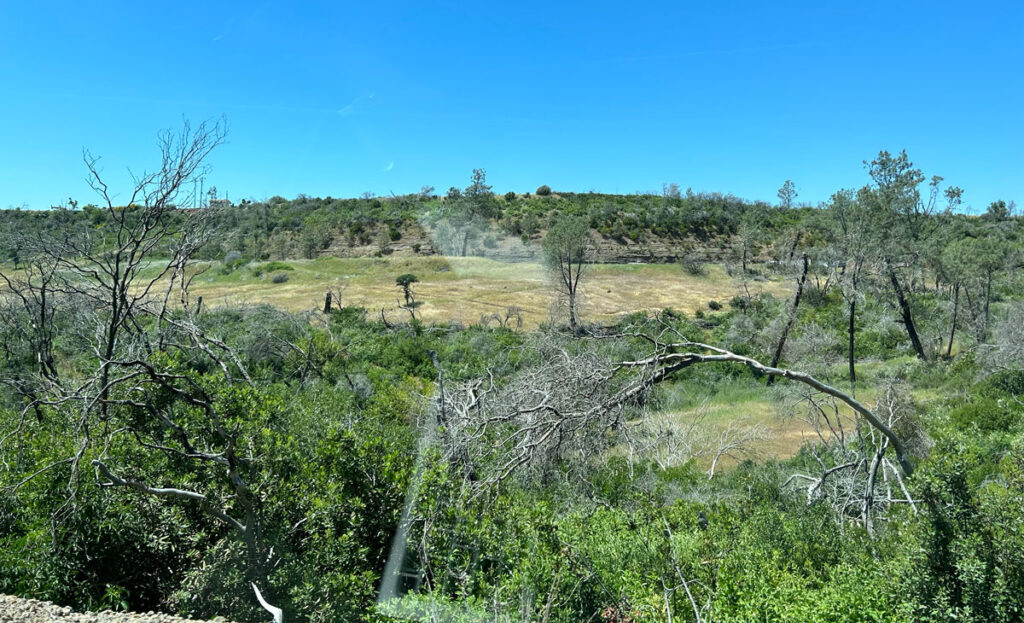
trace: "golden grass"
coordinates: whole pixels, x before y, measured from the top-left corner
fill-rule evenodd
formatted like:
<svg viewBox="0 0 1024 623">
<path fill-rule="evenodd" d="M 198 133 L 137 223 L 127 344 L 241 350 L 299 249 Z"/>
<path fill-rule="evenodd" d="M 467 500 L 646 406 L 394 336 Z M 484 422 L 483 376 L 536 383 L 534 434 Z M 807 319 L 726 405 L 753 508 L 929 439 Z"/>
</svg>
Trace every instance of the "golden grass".
<svg viewBox="0 0 1024 623">
<path fill-rule="evenodd" d="M 288 282 L 273 284 L 269 274 L 255 275 L 252 265 L 223 276 L 217 264 L 194 281 L 193 295 L 202 295 L 207 305 L 266 303 L 292 312 L 321 308 L 326 290 L 341 291 L 343 305 L 364 307 L 377 313 L 383 307 L 388 315 L 405 314 L 399 308 L 401 291 L 393 282 L 398 275 L 411 272 L 421 280 L 412 287 L 419 305 L 418 313 L 424 321 L 458 321 L 464 324 L 479 323 L 481 316 L 504 312 L 510 306 L 520 307 L 527 329 L 550 320 L 556 298 L 547 272 L 539 263 L 509 263 L 489 259 L 435 256 L 406 258 L 327 258 L 289 261 Z M 720 266 L 710 266 L 706 275 L 692 277 L 675 264 L 598 264 L 587 266 L 582 285 L 582 315 L 585 320 L 604 322 L 626 313 L 659 310 L 669 307 L 692 313 L 714 300 L 726 305 L 732 297 L 745 291 L 742 283 L 726 274 Z M 786 297 L 792 289 L 789 283 L 776 280 L 747 283 L 752 294 L 763 291 Z"/>
<path fill-rule="evenodd" d="M 739 384 L 727 384 L 705 389 L 712 392 L 705 400 L 685 407 L 667 410 L 667 414 L 684 430 L 690 422 L 698 421 L 706 437 L 712 438 L 732 425 L 761 426 L 766 433 L 765 437 L 750 444 L 750 458 L 783 460 L 794 456 L 805 443 L 816 443 L 820 440 L 813 424 L 802 416 L 786 413 L 778 394 L 764 386 L 762 380 Z M 847 435 L 854 434 L 857 415 L 846 404 L 839 404 L 839 416 Z M 856 397 L 870 408 L 874 408 L 878 387 L 862 387 Z M 729 469 L 739 462 L 732 457 L 724 457 L 719 461 L 718 468 Z M 825 423 L 821 421 L 822 433 L 827 439 L 830 435 Z M 710 457 L 700 462 L 705 467 L 710 466 Z M 914 399 L 919 400 L 924 398 L 914 391 Z"/>
<path fill-rule="evenodd" d="M 422 321 L 458 321 L 466 325 L 480 322 L 482 315 L 502 314 L 510 306 L 520 307 L 526 329 L 551 320 L 557 299 L 548 272 L 539 263 L 515 263 L 479 258 L 429 256 L 425 257 L 348 258 L 329 257 L 312 260 L 288 260 L 287 282 L 272 283 L 273 272 L 259 274 L 260 263 L 223 274 L 217 262 L 194 280 L 192 296 L 203 296 L 206 306 L 268 304 L 289 311 L 321 310 L 326 291 L 342 292 L 342 305 L 363 307 L 378 315 L 382 307 L 390 319 L 403 319 L 406 313 L 400 309 L 401 291 L 394 279 L 403 273 L 413 273 L 421 280 L 413 286 Z M 689 275 L 677 264 L 597 264 L 587 266 L 582 285 L 582 316 L 585 321 L 606 322 L 624 314 L 670 308 L 689 313 L 707 309 L 708 302 L 714 300 L 726 306 L 736 294 L 768 292 L 780 298 L 791 295 L 792 285 L 779 279 L 744 283 L 728 275 L 720 265 L 707 265 L 706 275 Z M 765 426 L 771 437 L 755 444 L 760 457 L 782 458 L 792 456 L 813 430 L 801 420 L 779 418 L 769 392 L 753 391 L 735 397 L 719 396 L 707 405 L 705 425 L 719 428 L 738 418 Z M 726 469 L 734 462 L 724 458 L 719 465 Z M 677 411 L 681 419 L 693 414 Z"/>
</svg>

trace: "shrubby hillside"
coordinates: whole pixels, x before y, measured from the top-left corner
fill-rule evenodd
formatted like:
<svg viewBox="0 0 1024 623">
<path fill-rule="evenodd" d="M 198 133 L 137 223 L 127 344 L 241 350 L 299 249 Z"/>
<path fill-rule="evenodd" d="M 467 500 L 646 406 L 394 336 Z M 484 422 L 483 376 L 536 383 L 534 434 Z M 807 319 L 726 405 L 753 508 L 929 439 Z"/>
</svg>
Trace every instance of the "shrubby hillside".
<svg viewBox="0 0 1024 623">
<path fill-rule="evenodd" d="M 482 172 L 476 183 L 487 191 L 451 189 L 444 197 L 427 192 L 403 196 L 344 199 L 300 197 L 290 200 L 280 197 L 216 208 L 212 226 L 218 231 L 215 242 L 203 250 L 203 259 L 220 259 L 232 250 L 254 260 L 312 258 L 327 254 L 353 256 L 389 253 L 397 249 L 419 254 L 480 255 L 500 256 L 499 241 L 536 242 L 560 215 L 583 215 L 604 242 L 595 260 L 613 261 L 631 252 L 617 247 L 638 248 L 636 259 L 649 259 L 652 247 L 655 261 L 673 260 L 694 247 L 726 246 L 730 239 L 754 225 L 769 240 L 782 235 L 812 212 L 805 208 L 787 210 L 726 195 L 671 191 L 661 195 L 619 195 L 566 193 L 493 195 Z M 67 221 L 82 229 L 102 229 L 110 214 L 94 204 L 74 205 L 70 208 L 47 211 L 0 211 L 0 223 L 6 232 L 38 232 Z M 21 252 L 15 238 L 0 239 L 0 256 L 14 262 Z M 536 255 L 536 245 L 524 255 Z"/>
<path fill-rule="evenodd" d="M 213 211 L 178 211 L 174 198 L 222 135 L 203 125 L 166 146 L 165 170 L 142 183 L 138 205 L 3 214 L 5 261 L 0 270 L 0 592 L 43 599 L 79 609 L 164 610 L 185 616 L 267 621 L 251 589 L 252 584 L 291 621 L 1017 621 L 1024 609 L 1024 344 L 1021 219 L 998 201 L 980 218 L 958 213 L 958 189 L 929 184 L 904 154 L 879 153 L 861 190 L 838 192 L 820 209 L 769 207 L 716 196 L 493 195 L 479 171 L 465 190 L 390 199 L 272 201 Z M 388 241 L 419 226 L 452 255 L 471 254 L 492 236 L 526 236 L 549 275 L 554 312 L 538 329 L 522 327 L 510 316 L 472 326 L 422 317 L 414 271 L 393 275 L 397 302 L 390 314 L 334 302 L 300 314 L 265 305 L 205 305 L 191 290 L 200 271 L 259 258 L 277 274 L 290 273 L 281 258 L 312 256 L 385 228 Z M 708 260 L 725 261 L 740 279 L 786 279 L 793 288 L 780 296 L 748 290 L 690 313 L 668 308 L 595 323 L 578 293 L 603 238 L 677 240 L 680 274 L 704 271 Z M 803 423 L 792 438 L 773 436 L 773 421 Z"/>
</svg>

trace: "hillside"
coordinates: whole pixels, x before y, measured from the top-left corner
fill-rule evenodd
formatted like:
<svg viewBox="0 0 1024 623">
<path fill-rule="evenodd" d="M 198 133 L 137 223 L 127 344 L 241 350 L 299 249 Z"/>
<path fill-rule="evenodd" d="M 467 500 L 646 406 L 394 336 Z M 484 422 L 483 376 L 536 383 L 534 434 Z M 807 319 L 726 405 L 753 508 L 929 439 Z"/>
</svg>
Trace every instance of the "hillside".
<svg viewBox="0 0 1024 623">
<path fill-rule="evenodd" d="M 47 599 L 80 610 L 118 607 L 260 623 L 267 615 L 249 597 L 249 582 L 264 585 L 290 621 L 548 620 L 664 623 L 669 620 L 1013 621 L 1024 594 L 1020 498 L 1024 489 L 1024 272 L 1024 222 L 998 201 L 977 219 L 923 202 L 909 160 L 882 152 L 875 185 L 836 195 L 819 209 L 785 209 L 713 196 L 495 195 L 478 186 L 440 196 L 279 201 L 186 211 L 167 204 L 4 213 L 0 301 L 0 592 Z"/>
<path fill-rule="evenodd" d="M 793 228 L 814 218 L 810 209 L 787 210 L 719 194 L 688 194 L 679 196 L 556 193 L 548 196 L 471 194 L 466 190 L 443 197 L 422 194 L 383 198 L 344 199 L 299 197 L 290 201 L 276 196 L 264 202 L 248 202 L 209 210 L 216 242 L 203 250 L 204 259 L 220 259 L 231 251 L 255 260 L 310 259 L 326 255 L 342 257 L 366 257 L 399 253 L 425 255 L 467 255 L 514 261 L 535 260 L 544 232 L 562 215 L 580 215 L 589 220 L 594 234 L 594 261 L 601 263 L 669 262 L 694 253 L 716 262 L 735 255 L 738 237 L 759 248 L 778 243 L 787 248 L 793 244 Z M 0 257 L 12 261 L 26 251 L 19 248 L 17 233 L 70 227 L 82 230 L 102 228 L 109 217 L 108 211 L 89 204 L 50 211 L 0 211 Z M 180 210 L 182 219 L 193 210 Z"/>
</svg>

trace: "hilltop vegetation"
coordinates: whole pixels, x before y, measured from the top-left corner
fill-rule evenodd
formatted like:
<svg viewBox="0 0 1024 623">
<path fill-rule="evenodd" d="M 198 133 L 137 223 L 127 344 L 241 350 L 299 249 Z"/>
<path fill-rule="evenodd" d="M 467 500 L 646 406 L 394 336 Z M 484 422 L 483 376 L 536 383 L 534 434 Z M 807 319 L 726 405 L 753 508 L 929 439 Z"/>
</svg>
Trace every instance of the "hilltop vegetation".
<svg viewBox="0 0 1024 623">
<path fill-rule="evenodd" d="M 138 205 L 5 214 L 0 309 L 0 590 L 81 608 L 167 609 L 187 616 L 266 621 L 250 590 L 252 582 L 293 621 L 1018 621 L 1024 609 L 1024 328 L 1023 222 L 999 201 L 976 219 L 958 213 L 959 191 L 925 179 L 904 154 L 880 153 L 868 166 L 870 181 L 857 191 L 839 191 L 821 208 L 794 208 L 788 183 L 774 208 L 713 195 L 613 196 L 550 193 L 497 197 L 478 170 L 465 190 L 385 199 L 271 201 L 206 212 L 175 209 L 175 198 L 223 134 L 206 124 L 164 144 L 164 169 L 140 182 Z M 452 257 L 336 258 L 327 250 L 382 233 L 389 242 L 418 226 Z M 604 238 L 674 240 L 681 262 L 657 266 L 600 266 L 593 262 Z M 434 308 L 444 296 L 452 310 L 472 282 L 492 293 L 524 276 L 536 274 L 534 289 L 501 289 L 495 318 L 459 322 Z M 506 265 L 469 256 L 499 235 L 525 237 L 543 263 Z M 293 306 L 218 299 L 218 288 L 289 289 L 309 302 Z M 558 306 L 518 324 L 511 310 L 542 289 Z M 586 283 L 621 294 L 619 313 L 574 289 Z M 660 294 L 656 306 L 629 300 L 643 279 Z M 352 292 L 384 289 L 395 302 L 383 310 Z M 348 290 L 328 280 L 350 275 Z M 673 288 L 697 291 L 689 302 Z"/>
<path fill-rule="evenodd" d="M 254 260 L 314 258 L 336 249 L 372 247 L 384 251 L 407 235 L 425 239 L 422 252 L 440 252 L 451 246 L 449 255 L 485 255 L 498 236 L 525 241 L 535 241 L 562 215 L 584 215 L 596 233 L 619 244 L 664 240 L 676 243 L 709 244 L 735 236 L 747 222 L 756 221 L 767 242 L 813 213 L 806 208 L 787 210 L 761 203 L 752 203 L 728 195 L 670 191 L 660 195 L 610 195 L 593 193 L 509 194 L 499 196 L 452 189 L 445 197 L 426 192 L 404 196 L 343 199 L 299 197 L 290 201 L 281 197 L 218 208 L 212 224 L 217 233 L 216 242 L 203 250 L 201 259 L 221 259 L 232 250 Z M 102 229 L 110 213 L 90 203 L 79 208 L 74 202 L 70 208 L 46 212 L 11 210 L 0 212 L 0 224 L 6 232 L 36 232 L 70 226 L 83 230 Z M 13 261 L 19 254 L 15 236 L 0 238 L 0 257 Z M 462 253 L 463 232 L 472 231 L 466 253 Z M 461 217 L 465 212 L 474 212 L 481 217 Z"/>
</svg>

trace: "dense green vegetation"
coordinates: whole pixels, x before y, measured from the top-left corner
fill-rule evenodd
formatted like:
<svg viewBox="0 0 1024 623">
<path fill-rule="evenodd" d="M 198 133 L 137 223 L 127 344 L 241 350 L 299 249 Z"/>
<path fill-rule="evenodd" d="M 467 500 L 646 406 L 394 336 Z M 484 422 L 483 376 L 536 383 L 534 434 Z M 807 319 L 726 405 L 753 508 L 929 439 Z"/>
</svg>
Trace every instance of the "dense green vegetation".
<svg viewBox="0 0 1024 623">
<path fill-rule="evenodd" d="M 315 258 L 333 243 L 345 246 L 379 245 L 400 239 L 407 228 L 444 226 L 450 222 L 462 232 L 474 231 L 469 225 L 505 235 L 530 238 L 549 228 L 560 213 L 587 216 L 593 229 L 610 239 L 642 241 L 653 236 L 675 240 L 692 238 L 704 241 L 737 233 L 750 218 L 768 233 L 783 231 L 812 212 L 807 209 L 785 210 L 720 194 L 608 195 L 595 193 L 511 194 L 500 196 L 473 194 L 473 183 L 464 191 L 457 189 L 443 197 L 427 193 L 392 197 L 374 197 L 347 199 L 299 197 L 291 201 L 277 196 L 261 202 L 243 201 L 240 205 L 218 208 L 214 226 L 218 234 L 216 243 L 205 248 L 201 257 L 219 260 L 232 251 L 251 259 Z M 0 231 L 33 233 L 63 226 L 57 222 L 69 221 L 81 229 L 102 230 L 109 217 L 108 211 L 91 204 L 79 208 L 73 203 L 71 208 L 47 212 L 12 210 L 0 211 Z M 25 253 L 17 238 L 4 237 L 0 242 L 0 258 L 13 262 Z M 458 238 L 453 249 L 457 255 L 486 243 L 484 237 Z"/>
<path fill-rule="evenodd" d="M 417 419 L 425 414 L 423 398 L 436 374 L 429 354 L 435 351 L 451 383 L 480 377 L 488 368 L 505 378 L 529 364 L 536 337 L 505 330 L 407 326 L 395 332 L 368 320 L 360 310 L 336 310 L 322 328 L 307 326 L 269 308 L 211 312 L 204 317 L 204 330 L 235 343 L 254 384 L 228 387 L 203 361 L 169 356 L 161 364 L 205 383 L 247 444 L 246 477 L 257 483 L 263 536 L 274 550 L 275 566 L 266 575 L 270 595 L 298 620 L 372 620 L 381 573 L 402 514 L 405 492 L 414 490 L 413 515 L 431 525 L 414 522 L 411 543 L 422 542 L 432 596 L 511 620 L 537 620 L 550 608 L 550 620 L 573 621 L 606 611 L 622 620 L 665 620 L 666 596 L 676 618 L 687 620 L 692 612 L 678 578 L 686 578 L 698 604 L 709 604 L 715 620 L 1015 620 L 1023 604 L 1024 447 L 1021 442 L 1023 372 L 1001 372 L 988 376 L 970 354 L 949 362 L 900 364 L 863 381 L 880 384 L 891 374 L 936 397 L 916 407 L 933 444 L 909 484 L 919 512 L 894 507 L 874 538 L 853 522 L 845 521 L 824 501 L 808 507 L 801 491 L 781 486 L 790 475 L 815 461 L 809 451 L 784 462 L 746 463 L 709 481 L 695 459 L 663 470 L 648 458 L 588 457 L 585 478 L 571 460 L 543 476 L 505 481 L 468 500 L 465 476 L 433 447 L 417 446 Z M 263 620 L 246 589 L 244 546 L 231 530 L 190 502 L 168 502 L 129 490 L 96 488 L 90 469 L 76 477 L 63 464 L 3 494 L 0 591 L 46 598 L 80 607 L 168 608 L 194 615 L 228 614 L 242 620 Z M 19 400 L 7 396 L 4 430 L 21 425 L 23 436 L 4 442 L 5 488 L 70 451 L 67 428 L 76 415 L 52 406 L 19 421 Z M 87 454 L 132 464 L 134 479 L 216 492 L 217 476 L 169 453 L 145 452 L 132 436 L 119 436 L 114 444 Z M 670 404 L 675 394 L 759 383 L 750 372 L 721 367 L 683 375 L 652 398 Z M 755 316 L 736 312 L 708 316 L 709 331 L 682 322 L 681 329 L 725 341 L 738 326 L 771 318 L 771 301 Z M 840 312 L 840 301 L 827 299 L 807 312 L 805 322 Z M 138 423 L 139 433 L 164 438 L 129 408 L 111 419 Z M 265 344 L 270 336 L 310 345 L 305 354 Z M 873 353 L 897 360 L 911 351 L 899 342 Z"/>
<path fill-rule="evenodd" d="M 195 616 L 265 621 L 249 587 L 252 582 L 292 621 L 1015 621 L 1024 618 L 1024 349 L 1021 220 L 997 202 L 978 219 L 956 213 L 957 189 L 918 194 L 923 177 L 906 158 L 883 153 L 869 166 L 870 185 L 838 194 L 818 210 L 758 206 L 719 196 L 492 195 L 480 171 L 465 192 L 384 199 L 270 201 L 207 214 L 174 210 L 172 192 L 147 205 L 3 214 L 6 257 L 0 321 L 0 590 L 84 608 L 164 609 Z M 229 266 L 248 257 L 279 258 L 263 269 L 288 276 L 289 243 L 316 253 L 341 231 L 357 237 L 381 224 L 398 233 L 405 223 L 426 219 L 456 229 L 467 250 L 483 225 L 523 234 L 549 227 L 564 240 L 561 265 L 580 263 L 587 224 L 603 235 L 719 240 L 733 248 L 737 271 L 752 282 L 770 271 L 806 281 L 793 301 L 749 293 L 689 317 L 676 311 L 625 316 L 611 326 L 596 326 L 574 304 L 569 328 L 555 322 L 536 331 L 423 323 L 412 313 L 398 325 L 352 306 L 295 315 L 264 306 L 204 308 L 188 295 L 190 261 L 211 256 Z M 811 430 L 792 457 L 757 457 L 759 430 L 738 417 L 723 423 L 701 417 L 701 407 L 745 395 L 764 396 L 783 418 L 804 418 Z M 410 310 L 415 310 L 414 274 L 400 274 L 394 281 Z M 547 243 L 552 269 L 559 267 L 558 235 Z M 677 270 L 701 269 L 699 255 Z M 870 416 L 850 410 L 853 394 Z M 776 354 L 781 371 L 760 366 Z"/>
</svg>

